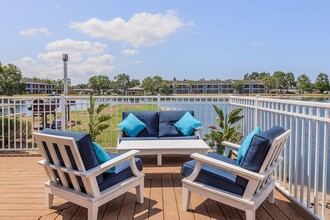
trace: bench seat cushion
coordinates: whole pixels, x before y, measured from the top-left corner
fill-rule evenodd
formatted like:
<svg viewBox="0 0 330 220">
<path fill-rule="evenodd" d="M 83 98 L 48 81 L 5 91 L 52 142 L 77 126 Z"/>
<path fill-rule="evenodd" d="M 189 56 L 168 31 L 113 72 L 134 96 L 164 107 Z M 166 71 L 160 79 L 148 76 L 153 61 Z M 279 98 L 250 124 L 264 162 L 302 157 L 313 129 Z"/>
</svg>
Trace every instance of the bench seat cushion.
<svg viewBox="0 0 330 220">
<path fill-rule="evenodd" d="M 192 111 L 160 111 L 159 114 L 159 137 L 173 137 L 184 136 L 175 126 L 174 124 L 179 121 L 186 112 L 188 112 L 193 116 L 194 116 L 194 112 Z"/>
<path fill-rule="evenodd" d="M 146 129 L 145 127 L 141 132 L 138 133 L 136 137 L 158 137 L 159 127 L 159 117 L 158 112 L 152 111 L 124 111 L 122 114 L 122 120 L 124 121 L 128 116 L 131 113 L 135 116 L 146 125 Z M 123 133 L 123 137 L 128 137 L 126 133 L 124 131 Z"/>
<path fill-rule="evenodd" d="M 246 186 L 242 186 L 236 183 L 236 179 L 237 175 L 212 166 L 203 164 L 200 172 L 196 179 L 196 181 L 204 184 L 233 193 L 242 196 L 245 190 Z M 193 171 L 196 164 L 196 160 L 192 160 L 183 164 L 181 171 L 181 174 L 185 177 L 189 176 Z M 210 153 L 206 156 L 216 159 L 229 163 L 233 165 L 237 166 L 237 162 L 225 156 L 214 153 Z"/>
<path fill-rule="evenodd" d="M 105 190 L 114 185 L 126 179 L 134 176 L 131 170 L 129 161 L 125 161 L 125 162 L 119 164 L 115 167 L 115 171 L 111 173 L 104 173 L 103 176 L 103 181 L 99 186 L 100 191 L 101 191 Z M 135 158 L 135 162 L 137 167 L 139 171 L 142 171 L 143 167 L 142 168 L 142 163 L 141 159 L 137 158 Z M 108 153 L 107 151 L 107 153 L 111 160 L 112 159 L 118 156 L 120 155 L 118 154 Z"/>
</svg>

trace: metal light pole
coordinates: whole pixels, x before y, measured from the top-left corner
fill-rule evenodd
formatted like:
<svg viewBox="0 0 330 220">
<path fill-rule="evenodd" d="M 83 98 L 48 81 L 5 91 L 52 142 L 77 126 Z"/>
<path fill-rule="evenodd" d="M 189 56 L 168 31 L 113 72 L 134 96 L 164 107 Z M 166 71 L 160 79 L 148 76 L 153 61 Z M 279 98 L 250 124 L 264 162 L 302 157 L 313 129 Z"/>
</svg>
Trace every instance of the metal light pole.
<svg viewBox="0 0 330 220">
<path fill-rule="evenodd" d="M 68 88 L 67 75 L 67 66 L 68 58 L 68 54 L 63 54 L 62 57 L 64 64 L 64 95 L 67 96 L 68 94 L 68 90 L 67 86 Z"/>
<path fill-rule="evenodd" d="M 66 100 L 68 93 L 67 70 L 68 54 L 62 54 L 62 58 L 64 63 L 64 101 L 64 106 L 67 105 L 66 108 L 64 107 L 65 112 L 64 113 L 64 121 L 62 121 L 64 129 L 65 129 L 66 124 L 70 119 L 70 111 L 69 106 Z"/>
</svg>

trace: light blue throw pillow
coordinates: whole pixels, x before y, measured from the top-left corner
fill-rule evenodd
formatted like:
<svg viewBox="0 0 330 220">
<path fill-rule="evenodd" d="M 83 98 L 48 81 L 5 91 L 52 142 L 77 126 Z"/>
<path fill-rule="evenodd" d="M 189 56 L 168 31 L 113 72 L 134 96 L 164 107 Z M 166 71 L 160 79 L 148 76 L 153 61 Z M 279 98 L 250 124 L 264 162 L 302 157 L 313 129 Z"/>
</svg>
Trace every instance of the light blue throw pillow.
<svg viewBox="0 0 330 220">
<path fill-rule="evenodd" d="M 261 132 L 259 127 L 258 127 L 254 129 L 250 134 L 246 136 L 239 149 L 237 157 L 237 164 L 240 165 L 241 165 L 241 163 L 249 147 L 253 137 L 255 134 L 259 134 Z"/>
<path fill-rule="evenodd" d="M 195 128 L 199 127 L 201 124 L 202 123 L 195 118 L 188 112 L 186 112 L 179 121 L 177 121 L 174 125 L 182 134 L 186 136 L 190 136 L 193 132 Z"/>
<path fill-rule="evenodd" d="M 99 163 L 100 164 L 101 164 L 110 160 L 110 158 L 100 145 L 95 142 L 93 142 L 92 145 L 93 145 L 93 149 L 95 153 L 97 159 Z M 115 172 L 115 167 L 113 167 L 108 170 L 104 172 L 112 173 L 110 172 Z"/>
<path fill-rule="evenodd" d="M 130 137 L 136 137 L 145 127 L 146 129 L 146 125 L 134 115 L 135 114 L 130 113 L 125 120 L 121 122 L 118 126 Z"/>
</svg>

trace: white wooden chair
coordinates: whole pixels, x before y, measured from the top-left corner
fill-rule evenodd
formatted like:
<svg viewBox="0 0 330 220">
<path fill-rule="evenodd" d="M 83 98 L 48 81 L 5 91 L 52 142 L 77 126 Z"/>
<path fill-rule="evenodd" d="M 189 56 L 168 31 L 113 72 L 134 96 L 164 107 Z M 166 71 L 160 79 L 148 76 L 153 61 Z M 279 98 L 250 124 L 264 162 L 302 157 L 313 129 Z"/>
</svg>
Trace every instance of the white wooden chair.
<svg viewBox="0 0 330 220">
<path fill-rule="evenodd" d="M 185 166 L 191 165 L 191 174 L 182 180 L 183 186 L 183 209 L 188 211 L 189 207 L 191 191 L 193 192 L 217 201 L 242 210 L 246 212 L 246 219 L 250 220 L 255 218 L 255 211 L 263 202 L 268 197 L 269 203 L 274 203 L 275 181 L 273 174 L 276 167 L 280 164 L 283 159 L 280 154 L 290 134 L 290 130 L 285 131 L 283 128 L 280 135 L 269 141 L 270 146 L 268 152 L 265 152 L 265 156 L 260 168 L 259 172 L 252 171 L 244 168 L 231 160 L 225 156 L 212 154 L 208 155 L 203 155 L 195 153 L 190 156 L 196 160 L 185 163 L 182 169 L 183 176 L 185 171 Z M 233 184 L 226 188 L 235 188 L 239 178 L 244 181 L 246 181 L 246 186 L 240 195 L 222 188 L 221 190 L 222 183 L 219 187 L 211 186 L 212 180 L 206 180 L 217 173 L 217 172 L 221 173 L 218 175 L 227 175 L 220 172 L 230 172 L 228 175 L 228 184 Z M 208 176 L 208 173 L 204 173 L 207 169 L 214 174 Z M 243 187 L 237 186 L 238 191 Z M 253 139 L 251 143 L 253 145 Z"/>
<path fill-rule="evenodd" d="M 139 171 L 136 165 L 134 156 L 139 152 L 137 150 L 133 150 L 118 156 L 110 160 L 91 169 L 86 170 L 85 166 L 75 139 L 71 137 L 60 136 L 38 133 L 34 133 L 34 137 L 42 155 L 43 159 L 37 163 L 42 165 L 49 179 L 45 184 L 45 201 L 47 206 L 51 208 L 54 195 L 79 205 L 88 209 L 88 220 L 96 220 L 98 213 L 98 207 L 123 194 L 132 188 L 136 188 L 138 203 L 143 203 L 144 198 L 143 194 L 144 186 L 144 174 Z M 129 161 L 131 170 L 134 175 L 105 189 L 100 191 L 97 177 L 109 169 L 125 161 Z M 77 169 L 72 168 L 77 166 Z"/>
</svg>

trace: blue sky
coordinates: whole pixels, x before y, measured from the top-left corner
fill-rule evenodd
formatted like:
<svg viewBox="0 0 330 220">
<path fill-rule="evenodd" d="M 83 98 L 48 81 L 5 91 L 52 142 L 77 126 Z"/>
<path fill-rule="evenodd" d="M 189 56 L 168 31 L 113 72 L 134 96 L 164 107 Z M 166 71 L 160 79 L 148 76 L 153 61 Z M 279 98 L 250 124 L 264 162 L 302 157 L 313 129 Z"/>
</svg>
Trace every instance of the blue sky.
<svg viewBox="0 0 330 220">
<path fill-rule="evenodd" d="M 165 79 L 213 79 L 242 79 L 245 73 L 266 71 L 272 73 L 278 70 L 294 73 L 296 77 L 306 73 L 313 81 L 321 71 L 330 75 L 330 1 L 286 1 L 282 0 L 276 1 L 235 0 L 231 1 L 213 0 L 206 1 L 144 0 L 135 1 L 119 0 L 88 0 L 52 1 L 30 0 L 26 1 L 12 0 L 3 0 L 1 5 L 0 22 L 2 29 L 0 37 L 0 60 L 3 64 L 14 63 L 20 68 L 24 76 L 57 79 L 63 78 L 63 66 L 61 53 L 69 53 L 68 71 L 73 84 L 86 83 L 92 75 L 107 75 L 111 79 L 121 73 L 127 73 L 133 78 L 142 79 L 148 76 L 160 75 Z"/>
</svg>

